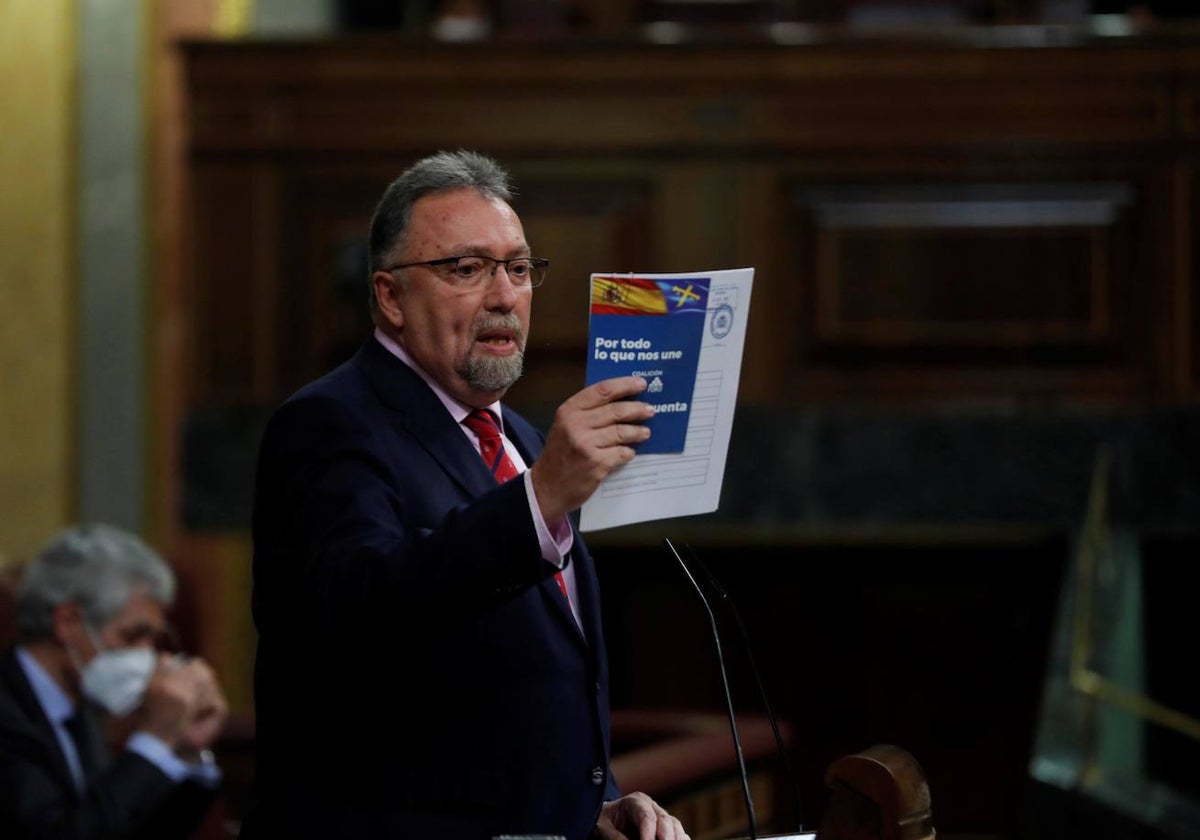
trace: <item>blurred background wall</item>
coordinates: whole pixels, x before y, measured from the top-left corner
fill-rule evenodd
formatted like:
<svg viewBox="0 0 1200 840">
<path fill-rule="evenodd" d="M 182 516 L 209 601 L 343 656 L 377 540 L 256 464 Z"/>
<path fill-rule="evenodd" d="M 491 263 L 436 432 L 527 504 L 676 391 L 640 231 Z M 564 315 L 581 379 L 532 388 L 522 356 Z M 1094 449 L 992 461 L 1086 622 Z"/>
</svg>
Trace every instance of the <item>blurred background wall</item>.
<svg viewBox="0 0 1200 840">
<path fill-rule="evenodd" d="M 0 334 L 0 364 L 5 372 L 0 408 L 0 483 L 0 562 L 24 558 L 72 515 L 75 496 L 73 431 L 74 312 L 75 226 L 71 211 L 75 194 L 75 17 L 70 2 L 11 2 L 0 8 L 0 143 L 0 177 L 6 186 L 0 193 L 0 307 L 7 314 Z"/>
<path fill-rule="evenodd" d="M 265 416 L 293 389 L 348 357 L 365 334 L 364 229 L 382 187 L 411 160 L 440 147 L 477 146 L 514 169 L 527 233 L 555 267 L 536 302 L 529 376 L 512 391 L 512 403 L 542 424 L 583 379 L 586 274 L 595 270 L 676 271 L 754 265 L 759 273 L 722 509 L 713 516 L 597 534 L 617 704 L 636 708 L 721 710 L 702 614 L 657 545 L 663 534 L 694 546 L 741 604 L 776 706 L 797 728 L 802 801 L 820 812 L 823 767 L 836 756 L 883 740 L 902 744 L 927 765 L 942 830 L 1027 838 L 1107 826 L 1118 836 L 1148 836 L 1145 802 L 1189 829 L 1195 795 L 1193 726 L 1200 700 L 1185 674 L 1194 636 L 1190 590 L 1180 583 L 1200 548 L 1200 284 L 1194 252 L 1200 152 L 1200 38 L 1183 3 L 892 0 L 767 2 L 350 2 L 262 0 L 7 2 L 1 6 L 0 302 L 8 316 L 0 337 L 0 557 L 19 562 L 66 521 L 100 518 L 144 533 L 173 561 L 185 585 L 175 614 L 188 646 L 215 662 L 238 713 L 252 716 L 248 521 L 254 453 Z M 759 710 L 742 651 L 728 644 L 741 710 Z M 1100 604 L 1081 625 L 1078 604 Z"/>
</svg>

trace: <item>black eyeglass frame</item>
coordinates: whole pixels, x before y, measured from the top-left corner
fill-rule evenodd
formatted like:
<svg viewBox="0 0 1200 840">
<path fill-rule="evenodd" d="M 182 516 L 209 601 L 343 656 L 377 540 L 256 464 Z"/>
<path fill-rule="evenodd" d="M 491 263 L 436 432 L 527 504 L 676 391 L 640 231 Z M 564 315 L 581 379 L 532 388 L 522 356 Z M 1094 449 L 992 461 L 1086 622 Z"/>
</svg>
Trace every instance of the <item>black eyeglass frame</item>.
<svg viewBox="0 0 1200 840">
<path fill-rule="evenodd" d="M 388 274 L 408 268 L 424 266 L 435 267 L 446 265 L 457 265 L 461 260 L 472 259 L 490 261 L 493 265 L 489 275 L 493 278 L 499 266 L 503 265 L 512 282 L 512 276 L 509 270 L 509 263 L 528 262 L 530 269 L 530 282 L 526 284 L 514 283 L 518 288 L 537 288 L 542 284 L 550 264 L 548 259 L 536 257 L 519 257 L 507 259 L 498 259 L 483 255 L 460 255 L 424 261 L 394 265 L 385 269 Z M 469 288 L 472 284 L 456 282 L 457 276 L 452 274 L 448 281 L 453 285 Z"/>
</svg>

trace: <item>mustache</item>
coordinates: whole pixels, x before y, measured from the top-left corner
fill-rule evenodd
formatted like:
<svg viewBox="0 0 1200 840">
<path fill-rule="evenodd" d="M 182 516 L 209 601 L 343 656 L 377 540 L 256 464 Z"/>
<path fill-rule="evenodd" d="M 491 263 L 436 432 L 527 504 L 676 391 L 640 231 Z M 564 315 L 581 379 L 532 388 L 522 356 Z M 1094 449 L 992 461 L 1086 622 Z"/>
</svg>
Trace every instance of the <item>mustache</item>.
<svg viewBox="0 0 1200 840">
<path fill-rule="evenodd" d="M 525 332 L 519 318 L 515 313 L 488 313 L 479 317 L 474 324 L 474 335 L 477 336 L 486 331 L 500 329 L 512 331 L 517 342 L 523 345 L 525 340 Z"/>
</svg>

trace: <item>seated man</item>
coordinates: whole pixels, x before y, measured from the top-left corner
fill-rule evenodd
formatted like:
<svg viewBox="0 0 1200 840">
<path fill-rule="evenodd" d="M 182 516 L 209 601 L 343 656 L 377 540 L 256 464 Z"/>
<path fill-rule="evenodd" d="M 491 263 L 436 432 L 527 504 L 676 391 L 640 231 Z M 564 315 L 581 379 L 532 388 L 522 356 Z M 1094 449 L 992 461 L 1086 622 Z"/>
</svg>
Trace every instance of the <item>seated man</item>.
<svg viewBox="0 0 1200 840">
<path fill-rule="evenodd" d="M 176 582 L 166 562 L 135 536 L 106 525 L 72 527 L 56 537 L 25 570 L 16 597 L 17 646 L 0 655 L 0 837 L 10 840 L 21 838 L 186 838 L 197 827 L 214 798 L 221 774 L 207 749 L 225 722 L 226 704 L 212 670 L 202 661 L 157 653 L 155 644 L 166 636 L 165 611 L 172 601 Z"/>
</svg>

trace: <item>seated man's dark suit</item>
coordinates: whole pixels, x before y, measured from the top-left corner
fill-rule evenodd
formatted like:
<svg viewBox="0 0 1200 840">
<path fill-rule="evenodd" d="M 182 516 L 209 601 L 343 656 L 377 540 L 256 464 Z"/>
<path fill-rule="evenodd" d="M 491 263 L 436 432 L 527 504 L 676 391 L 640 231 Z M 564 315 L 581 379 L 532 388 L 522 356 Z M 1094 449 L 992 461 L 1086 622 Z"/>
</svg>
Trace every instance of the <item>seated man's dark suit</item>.
<svg viewBox="0 0 1200 840">
<path fill-rule="evenodd" d="M 608 680 L 595 569 L 578 533 L 569 560 L 575 567 L 582 634 L 542 557 L 522 478 L 499 486 L 465 434 L 422 378 L 371 338 L 351 361 L 291 397 L 269 422 L 260 451 L 254 522 L 254 615 L 259 634 L 255 681 L 258 748 L 257 805 L 243 832 L 245 837 L 487 838 L 504 833 L 561 834 L 573 840 L 587 837 L 604 800 L 619 796 L 609 770 Z M 504 431 L 531 466 L 541 449 L 541 436 L 520 417 L 504 408 Z"/>
<path fill-rule="evenodd" d="M 149 761 L 134 752 L 123 751 L 112 757 L 105 754 L 102 742 L 93 729 L 91 740 L 100 760 L 84 794 L 79 794 L 51 725 L 13 651 L 0 655 L 0 836 L 6 840 L 68 840 L 136 838 L 147 840 L 181 840 L 191 835 L 214 800 L 214 792 L 192 782 L 175 783 Z"/>
</svg>

